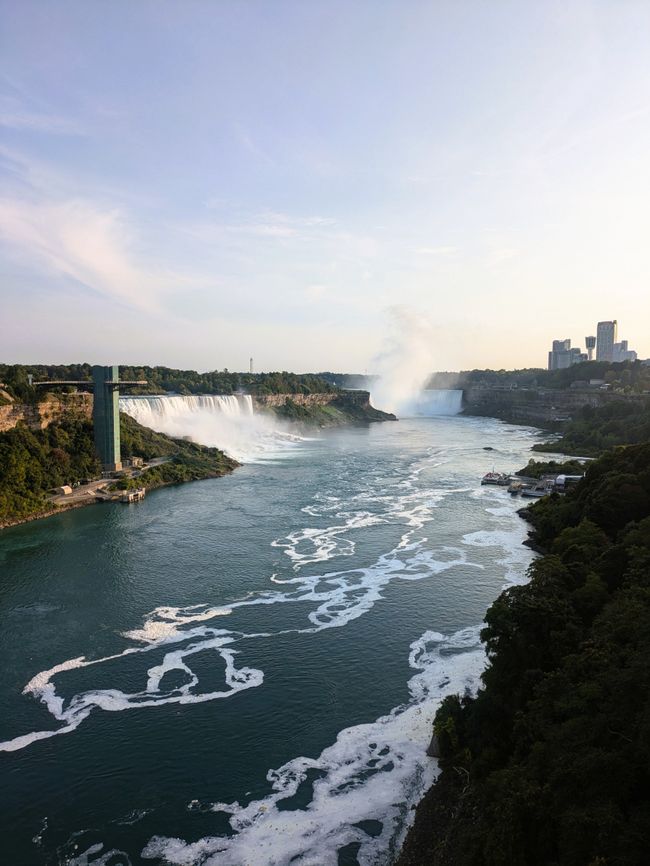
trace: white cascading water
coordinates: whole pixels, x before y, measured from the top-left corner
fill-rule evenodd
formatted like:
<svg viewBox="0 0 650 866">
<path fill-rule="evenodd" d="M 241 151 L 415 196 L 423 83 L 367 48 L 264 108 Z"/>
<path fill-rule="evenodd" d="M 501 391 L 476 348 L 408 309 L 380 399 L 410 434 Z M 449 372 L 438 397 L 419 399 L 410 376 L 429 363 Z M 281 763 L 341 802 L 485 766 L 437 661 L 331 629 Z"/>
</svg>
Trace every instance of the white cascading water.
<svg viewBox="0 0 650 866">
<path fill-rule="evenodd" d="M 144 426 L 177 438 L 187 438 L 204 445 L 218 447 L 239 462 L 255 462 L 275 457 L 302 438 L 282 429 L 280 422 L 269 415 L 255 413 L 251 395 L 176 395 L 170 396 L 120 397 L 120 409 Z"/>
<path fill-rule="evenodd" d="M 406 407 L 405 415 L 423 416 L 427 417 L 456 415 L 462 410 L 462 390 L 450 389 L 429 389 L 422 391 L 411 401 L 411 405 Z"/>
<path fill-rule="evenodd" d="M 383 410 L 395 412 L 399 418 L 449 416 L 459 414 L 462 410 L 462 401 L 463 391 L 459 389 L 419 389 L 412 392 L 395 395 L 387 392 L 382 388 L 380 383 L 378 387 L 372 389 L 371 401 L 374 406 Z"/>
</svg>

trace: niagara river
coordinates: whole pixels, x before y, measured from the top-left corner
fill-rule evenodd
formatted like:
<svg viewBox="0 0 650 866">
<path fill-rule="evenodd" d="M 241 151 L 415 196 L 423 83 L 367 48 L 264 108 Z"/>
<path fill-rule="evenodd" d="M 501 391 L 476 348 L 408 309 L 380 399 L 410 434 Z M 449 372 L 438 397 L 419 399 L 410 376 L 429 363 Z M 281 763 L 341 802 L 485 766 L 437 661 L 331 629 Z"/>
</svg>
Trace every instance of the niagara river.
<svg viewBox="0 0 650 866">
<path fill-rule="evenodd" d="M 7 530 L 0 537 L 2 653 L 0 743 L 2 770 L 2 861 L 15 866 L 144 866 L 157 863 L 212 866 L 380 866 L 394 859 L 416 804 L 436 776 L 436 761 L 426 757 L 434 713 L 445 695 L 476 691 L 486 661 L 479 634 L 486 609 L 505 586 L 524 581 L 533 553 L 523 545 L 527 529 L 505 489 L 480 486 L 481 475 L 493 468 L 510 472 L 526 464 L 538 431 L 489 419 L 449 415 L 329 431 L 304 437 L 282 435 L 229 476 L 153 491 L 139 505 L 103 504 Z"/>
</svg>

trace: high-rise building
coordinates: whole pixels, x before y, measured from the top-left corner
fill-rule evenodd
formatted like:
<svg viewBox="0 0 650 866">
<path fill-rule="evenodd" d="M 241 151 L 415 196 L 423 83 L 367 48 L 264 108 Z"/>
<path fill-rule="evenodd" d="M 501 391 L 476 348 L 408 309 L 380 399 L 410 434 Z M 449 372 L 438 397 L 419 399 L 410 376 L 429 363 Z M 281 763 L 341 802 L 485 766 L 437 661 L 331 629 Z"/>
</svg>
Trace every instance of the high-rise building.
<svg viewBox="0 0 650 866">
<path fill-rule="evenodd" d="M 617 340 L 617 320 L 599 322 L 597 326 L 597 334 L 596 357 L 597 361 L 602 361 L 613 362 L 614 346 Z"/>
<path fill-rule="evenodd" d="M 585 339 L 588 359 L 589 361 L 593 360 L 594 351 L 596 346 L 596 336 L 587 336 Z"/>
<path fill-rule="evenodd" d="M 637 352 L 629 349 L 627 339 L 613 344 L 613 356 L 612 358 L 613 362 L 635 361 L 637 358 Z"/>
<path fill-rule="evenodd" d="M 571 348 L 571 339 L 554 340 L 552 344 L 552 349 L 548 354 L 548 370 L 564 369 L 581 362 L 587 358 L 582 354 L 579 348 Z"/>
</svg>

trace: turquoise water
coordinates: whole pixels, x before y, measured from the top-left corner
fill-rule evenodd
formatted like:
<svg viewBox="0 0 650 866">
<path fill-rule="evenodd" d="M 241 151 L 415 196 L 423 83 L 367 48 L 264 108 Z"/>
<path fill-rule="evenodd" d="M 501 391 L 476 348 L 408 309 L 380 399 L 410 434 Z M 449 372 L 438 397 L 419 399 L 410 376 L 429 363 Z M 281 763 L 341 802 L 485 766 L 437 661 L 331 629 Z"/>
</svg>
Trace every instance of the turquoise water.
<svg viewBox="0 0 650 866">
<path fill-rule="evenodd" d="M 243 467 L 229 477 L 154 491 L 139 505 L 103 504 L 9 530 L 0 535 L 1 617 L 2 862 L 10 864 L 178 864 L 340 866 L 390 863 L 411 808 L 434 777 L 435 763 L 424 756 L 434 712 L 444 694 L 475 688 L 484 659 L 477 634 L 486 608 L 505 584 L 522 580 L 531 554 L 522 544 L 526 527 L 514 511 L 522 505 L 501 489 L 479 487 L 487 469 L 514 470 L 528 461 L 536 432 L 489 419 L 446 417 L 402 421 L 331 433 L 296 444 L 279 457 Z"/>
</svg>

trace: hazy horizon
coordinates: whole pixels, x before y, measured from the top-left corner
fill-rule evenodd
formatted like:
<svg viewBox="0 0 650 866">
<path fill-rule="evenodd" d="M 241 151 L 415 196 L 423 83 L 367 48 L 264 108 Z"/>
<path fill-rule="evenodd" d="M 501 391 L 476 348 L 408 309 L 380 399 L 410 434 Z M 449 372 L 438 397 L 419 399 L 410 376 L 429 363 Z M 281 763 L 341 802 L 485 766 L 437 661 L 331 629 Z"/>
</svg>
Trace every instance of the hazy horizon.
<svg viewBox="0 0 650 866">
<path fill-rule="evenodd" d="M 650 198 L 650 4 L 639 2 L 466 3 L 374 0 L 320 2 L 158 2 L 1 0 L 0 71 L 2 298 L 0 361 L 8 363 L 108 363 L 164 365 L 177 368 L 246 370 L 253 355 L 256 370 L 371 372 L 380 367 L 391 339 L 393 307 L 424 326 L 427 362 L 432 370 L 544 367 L 552 339 L 570 338 L 579 347 L 599 320 L 617 318 L 621 337 L 644 358 L 650 357 L 650 262 L 647 250 L 647 203 Z"/>
</svg>

